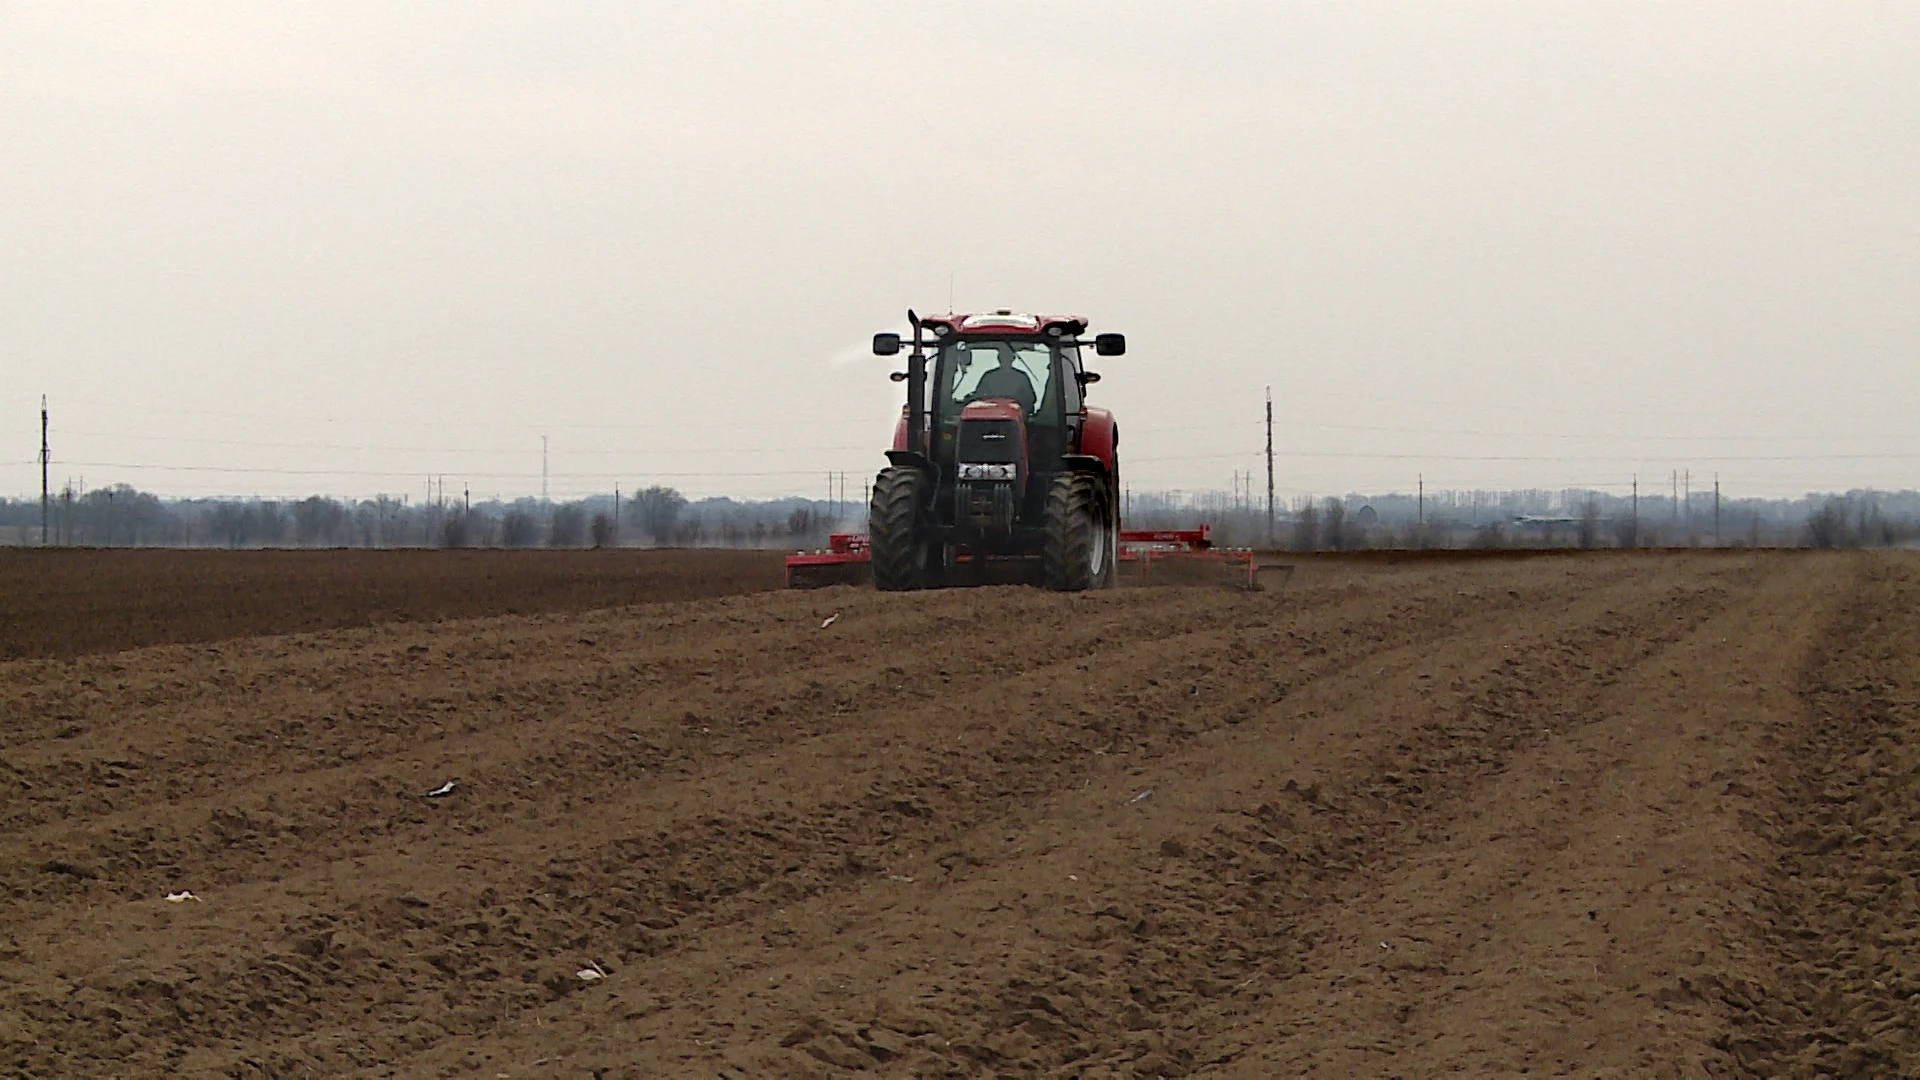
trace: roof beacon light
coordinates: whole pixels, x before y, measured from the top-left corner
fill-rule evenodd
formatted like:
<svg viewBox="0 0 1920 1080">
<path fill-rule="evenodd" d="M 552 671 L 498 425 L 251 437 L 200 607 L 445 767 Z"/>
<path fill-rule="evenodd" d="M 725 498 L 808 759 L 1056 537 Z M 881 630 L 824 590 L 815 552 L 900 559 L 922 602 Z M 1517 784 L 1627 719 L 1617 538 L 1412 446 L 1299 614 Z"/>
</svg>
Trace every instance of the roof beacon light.
<svg viewBox="0 0 1920 1080">
<path fill-rule="evenodd" d="M 1039 328 L 1039 320 L 1035 316 L 1015 313 L 1004 309 L 990 314 L 967 316 L 963 322 L 964 328 L 970 330 L 1000 328 L 1033 331 Z"/>
</svg>

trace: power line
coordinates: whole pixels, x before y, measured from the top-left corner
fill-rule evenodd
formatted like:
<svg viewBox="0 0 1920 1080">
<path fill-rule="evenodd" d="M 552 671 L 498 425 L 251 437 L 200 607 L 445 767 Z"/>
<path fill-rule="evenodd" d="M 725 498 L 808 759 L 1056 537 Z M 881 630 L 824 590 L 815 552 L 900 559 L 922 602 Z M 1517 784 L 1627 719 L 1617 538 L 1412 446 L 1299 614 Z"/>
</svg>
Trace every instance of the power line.
<svg viewBox="0 0 1920 1080">
<path fill-rule="evenodd" d="M 203 416 L 271 423 L 283 422 L 285 418 L 254 411 L 215 410 L 193 407 L 143 403 L 137 405 L 97 399 L 75 398 L 73 402 L 137 415 L 172 414 Z M 657 423 L 650 419 L 645 422 L 609 424 L 485 421 L 490 427 L 547 432 L 555 430 L 585 431 L 684 430 L 711 430 L 711 423 Z M 343 417 L 303 412 L 297 415 L 300 420 L 317 423 L 387 427 L 402 423 L 410 427 L 446 427 L 471 428 L 476 421 L 471 417 L 443 420 L 361 415 Z M 808 422 L 814 424 L 854 424 L 888 419 L 884 413 L 838 418 L 807 416 Z"/>
<path fill-rule="evenodd" d="M 1652 442 L 1804 443 L 1828 444 L 1841 441 L 1870 442 L 1885 439 L 1915 439 L 1912 431 L 1898 431 L 1881 434 L 1851 434 L 1838 436 L 1753 434 L 1715 435 L 1600 433 L 1553 431 L 1515 431 L 1468 428 L 1443 428 L 1426 425 L 1385 425 L 1314 422 L 1290 422 L 1288 429 L 1298 431 L 1355 431 L 1373 433 L 1417 435 L 1449 435 L 1493 438 Z M 1129 425 L 1128 430 L 1136 434 L 1229 430 L 1241 428 L 1259 429 L 1262 421 L 1227 422 L 1222 423 L 1172 426 Z"/>
<path fill-rule="evenodd" d="M 1530 431 L 1409 425 L 1350 424 L 1304 421 L 1290 425 L 1293 430 L 1344 430 L 1361 432 L 1630 442 L 1649 441 L 1670 442 L 1829 443 L 1837 440 L 1866 441 L 1878 438 L 1912 438 L 1906 430 L 1878 434 L 1826 436 L 1746 433 L 1735 435 L 1650 434 L 1600 432 Z M 78 403 L 141 415 L 176 414 L 275 422 L 275 418 L 258 412 L 241 412 L 180 406 L 128 405 L 124 403 L 81 398 Z M 534 430 L 643 431 L 710 430 L 709 423 L 662 424 L 649 421 L 644 424 L 612 424 L 488 423 L 492 426 Z M 1259 426 L 1260 420 L 1188 425 L 1129 425 L 1129 430 L 1139 433 L 1203 431 Z M 1464 405 L 1441 399 L 1404 399 L 1337 392 L 1316 392 L 1315 397 L 1349 398 L 1375 404 L 1396 402 L 1430 407 Z M 368 416 L 343 417 L 301 413 L 298 418 L 306 422 L 387 427 L 396 421 Z M 1582 409 L 1583 414 L 1615 414 L 1653 420 L 1664 414 L 1656 410 Z M 885 416 L 865 415 L 859 417 L 808 418 L 814 424 L 857 424 L 877 422 Z M 411 427 L 441 426 L 471 428 L 472 420 L 427 421 L 406 420 Z M 95 432 L 71 432 L 90 436 L 166 440 L 172 436 L 145 436 Z M 420 448 L 437 452 L 508 453 L 495 450 Z M 249 444 L 250 440 L 195 439 L 211 443 Z M 1727 414 L 1729 419 L 1748 425 L 1755 416 Z M 274 445 L 330 447 L 336 444 L 283 443 Z M 1702 414 L 1691 410 L 1683 414 L 1692 421 Z M 796 448 L 784 446 L 754 450 L 761 452 Z M 414 449 L 405 447 L 377 447 L 398 451 Z M 713 452 L 690 449 L 684 452 Z"/>
<path fill-rule="evenodd" d="M 73 467 L 112 468 L 159 471 L 310 476 L 344 476 L 418 479 L 418 471 L 402 470 L 303 469 L 270 467 L 215 466 L 59 460 L 60 464 Z M 557 472 L 548 474 L 555 479 L 608 480 L 630 478 L 636 475 L 654 477 L 713 477 L 717 478 L 816 475 L 818 470 L 804 469 L 737 471 L 662 471 L 650 469 L 634 469 L 618 472 Z M 463 474 L 474 479 L 537 479 L 544 474 L 537 472 L 474 472 Z"/>
<path fill-rule="evenodd" d="M 192 436 L 144 435 L 62 429 L 65 435 L 153 442 L 291 449 L 322 449 L 397 453 L 522 455 L 525 450 L 510 448 L 403 446 L 351 443 L 324 443 L 212 438 Z M 706 454 L 733 452 L 754 453 L 773 453 L 793 451 L 865 451 L 874 449 L 872 443 L 855 446 L 829 446 L 784 444 L 777 447 L 676 447 L 660 449 L 594 449 L 568 450 L 568 454 L 579 456 Z"/>
</svg>

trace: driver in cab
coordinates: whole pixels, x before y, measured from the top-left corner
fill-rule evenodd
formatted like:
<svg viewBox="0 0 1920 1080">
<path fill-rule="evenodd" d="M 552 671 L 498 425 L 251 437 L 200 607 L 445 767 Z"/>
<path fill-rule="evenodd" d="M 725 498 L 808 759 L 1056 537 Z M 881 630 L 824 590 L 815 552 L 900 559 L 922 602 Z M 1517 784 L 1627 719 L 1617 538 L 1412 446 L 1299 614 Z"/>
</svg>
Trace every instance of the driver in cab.
<svg viewBox="0 0 1920 1080">
<path fill-rule="evenodd" d="M 1037 407 L 1037 400 L 1031 382 L 1023 372 L 1014 366 L 1014 351 L 1003 345 L 998 350 L 998 366 L 983 374 L 970 397 L 970 401 L 993 399 L 1012 400 L 1020 405 L 1023 416 L 1031 416 Z"/>
</svg>

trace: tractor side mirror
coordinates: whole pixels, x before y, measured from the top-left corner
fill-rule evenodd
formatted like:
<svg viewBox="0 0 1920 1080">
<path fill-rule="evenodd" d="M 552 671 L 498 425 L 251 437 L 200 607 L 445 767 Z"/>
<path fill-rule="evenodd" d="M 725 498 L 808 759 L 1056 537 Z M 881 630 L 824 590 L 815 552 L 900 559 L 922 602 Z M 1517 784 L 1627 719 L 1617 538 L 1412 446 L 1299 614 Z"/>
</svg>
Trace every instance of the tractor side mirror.
<svg viewBox="0 0 1920 1080">
<path fill-rule="evenodd" d="M 876 333 L 873 338 L 872 350 L 876 356 L 890 356 L 898 354 L 901 348 L 901 339 L 898 333 Z"/>
<path fill-rule="evenodd" d="M 1103 333 L 1097 335 L 1095 340 L 1096 354 L 1103 356 L 1117 356 L 1124 355 L 1126 351 L 1126 343 L 1124 334 L 1114 333 Z"/>
<path fill-rule="evenodd" d="M 1079 383 L 1083 386 L 1099 382 L 1101 378 L 1100 374 L 1096 372 L 1080 372 L 1076 377 Z"/>
</svg>

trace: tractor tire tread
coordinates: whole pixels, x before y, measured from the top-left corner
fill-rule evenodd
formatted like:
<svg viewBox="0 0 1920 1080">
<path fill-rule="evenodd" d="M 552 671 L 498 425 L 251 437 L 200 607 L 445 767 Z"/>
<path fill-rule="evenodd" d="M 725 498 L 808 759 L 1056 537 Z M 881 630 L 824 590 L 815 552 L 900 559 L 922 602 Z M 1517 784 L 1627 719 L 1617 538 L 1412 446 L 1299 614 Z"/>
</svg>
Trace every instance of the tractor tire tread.
<svg viewBox="0 0 1920 1080">
<path fill-rule="evenodd" d="M 919 535 L 924 474 L 913 467 L 893 466 L 882 470 L 875 479 L 869 507 L 869 553 L 875 587 L 882 591 L 905 591 L 926 587 L 926 569 L 919 550 L 925 541 Z"/>
<path fill-rule="evenodd" d="M 1045 586 L 1056 591 L 1082 591 L 1105 582 L 1094 582 L 1091 570 L 1092 547 L 1096 539 L 1095 520 L 1106 513 L 1095 478 L 1082 474 L 1065 474 L 1054 478 L 1047 495 L 1045 518 L 1046 531 L 1043 554 Z"/>
</svg>

